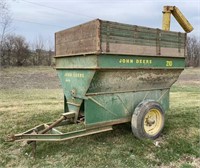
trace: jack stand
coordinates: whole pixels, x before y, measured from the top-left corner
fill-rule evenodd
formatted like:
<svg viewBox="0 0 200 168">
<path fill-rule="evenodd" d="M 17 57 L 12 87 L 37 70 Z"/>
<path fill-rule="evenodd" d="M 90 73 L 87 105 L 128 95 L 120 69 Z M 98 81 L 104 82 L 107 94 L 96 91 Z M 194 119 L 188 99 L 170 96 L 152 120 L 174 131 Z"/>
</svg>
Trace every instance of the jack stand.
<svg viewBox="0 0 200 168">
<path fill-rule="evenodd" d="M 32 155 L 35 160 L 36 157 L 36 141 L 32 141 Z"/>
</svg>

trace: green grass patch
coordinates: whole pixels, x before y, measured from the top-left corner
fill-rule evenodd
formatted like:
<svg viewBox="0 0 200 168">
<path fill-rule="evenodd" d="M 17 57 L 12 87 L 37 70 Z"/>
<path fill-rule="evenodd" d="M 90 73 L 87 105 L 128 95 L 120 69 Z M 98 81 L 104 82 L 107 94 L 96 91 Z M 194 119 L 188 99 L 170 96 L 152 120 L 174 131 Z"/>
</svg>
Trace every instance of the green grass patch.
<svg viewBox="0 0 200 168">
<path fill-rule="evenodd" d="M 192 86 L 188 87 L 187 85 L 180 85 L 182 86 L 178 85 L 173 85 L 170 90 L 172 92 L 198 92 L 200 95 L 200 86 Z"/>
</svg>

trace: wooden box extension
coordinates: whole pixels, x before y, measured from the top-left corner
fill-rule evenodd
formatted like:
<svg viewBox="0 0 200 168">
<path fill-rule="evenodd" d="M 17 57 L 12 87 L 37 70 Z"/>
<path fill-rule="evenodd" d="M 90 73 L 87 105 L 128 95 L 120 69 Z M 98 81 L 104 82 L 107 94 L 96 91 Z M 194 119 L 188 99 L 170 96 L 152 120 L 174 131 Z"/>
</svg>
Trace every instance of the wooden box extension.
<svg viewBox="0 0 200 168">
<path fill-rule="evenodd" d="M 118 54 L 135 55 L 156 56 L 179 57 L 186 57 L 186 33 L 175 32 L 171 31 L 165 31 L 158 29 L 145 27 L 134 25 L 124 24 L 115 22 L 105 21 L 97 19 L 84 24 L 55 33 L 55 43 L 56 57 L 63 56 L 83 55 L 90 54 L 100 54 L 104 53 L 109 54 Z"/>
</svg>

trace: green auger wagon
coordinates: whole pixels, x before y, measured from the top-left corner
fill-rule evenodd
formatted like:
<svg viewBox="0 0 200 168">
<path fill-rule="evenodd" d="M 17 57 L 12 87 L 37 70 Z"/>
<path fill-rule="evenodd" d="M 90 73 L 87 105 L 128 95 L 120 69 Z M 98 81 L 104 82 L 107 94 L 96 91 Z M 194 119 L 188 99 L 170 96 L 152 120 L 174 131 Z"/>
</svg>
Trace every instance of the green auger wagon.
<svg viewBox="0 0 200 168">
<path fill-rule="evenodd" d="M 159 136 L 164 126 L 164 121 L 165 113 L 169 108 L 169 94 L 170 88 L 177 80 L 185 65 L 186 47 L 186 33 L 176 32 L 167 30 L 170 22 L 170 13 L 174 15 L 187 33 L 193 29 L 188 22 L 176 7 L 164 7 L 163 24 L 163 30 L 100 20 L 99 19 L 65 30 L 55 33 L 55 52 L 56 68 L 64 93 L 64 112 L 61 117 L 55 122 L 47 124 L 42 124 L 23 133 L 14 135 L 12 140 L 26 140 L 30 142 L 41 141 L 60 141 L 106 131 L 112 130 L 112 126 L 121 123 L 131 122 L 132 130 L 135 136 L 139 138 L 147 138 L 154 139 Z M 68 124 L 83 124 L 83 129 L 64 133 L 59 130 L 59 127 L 67 127 Z"/>
</svg>

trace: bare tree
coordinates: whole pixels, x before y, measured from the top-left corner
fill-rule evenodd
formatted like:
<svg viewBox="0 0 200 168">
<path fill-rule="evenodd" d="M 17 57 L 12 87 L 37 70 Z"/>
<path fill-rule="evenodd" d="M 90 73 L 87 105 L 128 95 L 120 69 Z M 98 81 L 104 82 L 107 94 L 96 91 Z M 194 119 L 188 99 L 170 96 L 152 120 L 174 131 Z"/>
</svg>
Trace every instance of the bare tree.
<svg viewBox="0 0 200 168">
<path fill-rule="evenodd" d="M 33 60 L 33 65 L 42 65 L 42 60 L 43 60 L 42 56 L 43 58 L 44 43 L 42 36 L 38 36 L 35 40 L 35 41 L 32 46 L 33 52 L 33 58 L 32 56 Z"/>
<path fill-rule="evenodd" d="M 15 35 L 8 35 L 5 39 L 4 43 L 3 52 L 4 58 L 2 64 L 5 66 L 22 66 L 27 64 L 27 60 L 30 58 L 30 54 L 29 47 L 28 43 L 26 42 L 24 37 Z"/>
<path fill-rule="evenodd" d="M 33 52 L 32 50 L 33 55 L 32 57 L 33 61 L 33 65 L 46 65 L 50 66 L 52 63 L 52 59 L 54 52 L 53 54 L 51 42 L 50 40 L 45 40 L 40 34 L 36 39 L 33 45 L 32 46 Z"/>
<path fill-rule="evenodd" d="M 2 65 L 2 62 L 5 62 L 4 59 L 5 56 L 3 50 L 5 39 L 7 33 L 11 24 L 12 18 L 11 20 L 11 15 L 7 4 L 6 1 L 7 0 L 0 0 L 0 65 Z"/>
<path fill-rule="evenodd" d="M 12 21 L 10 11 L 7 4 L 5 0 L 0 0 L 0 31 L 1 43 L 2 43 L 7 32 L 10 26 Z"/>
<path fill-rule="evenodd" d="M 186 66 L 188 66 L 199 67 L 200 65 L 200 42 L 197 38 L 196 36 L 191 36 L 193 37 L 188 37 L 187 42 L 187 51 Z"/>
<path fill-rule="evenodd" d="M 27 42 L 26 42 L 24 37 L 20 36 L 15 36 L 14 39 L 14 45 L 13 54 L 13 58 L 15 58 L 15 61 L 13 61 L 14 65 L 20 66 L 24 65 L 29 56 L 29 46 Z"/>
<path fill-rule="evenodd" d="M 49 37 L 49 40 L 47 42 L 47 46 L 46 50 L 48 51 L 47 58 L 47 65 L 50 66 L 53 64 L 53 58 L 54 54 L 53 50 L 54 46 L 53 48 L 53 43 Z"/>
<path fill-rule="evenodd" d="M 7 36 L 7 38 L 5 38 L 3 43 L 1 44 L 3 45 L 2 48 L 2 53 L 1 58 L 2 56 L 2 62 L 1 62 L 3 66 L 10 66 L 12 63 L 12 53 L 14 45 L 14 38 L 10 36 Z"/>
</svg>

